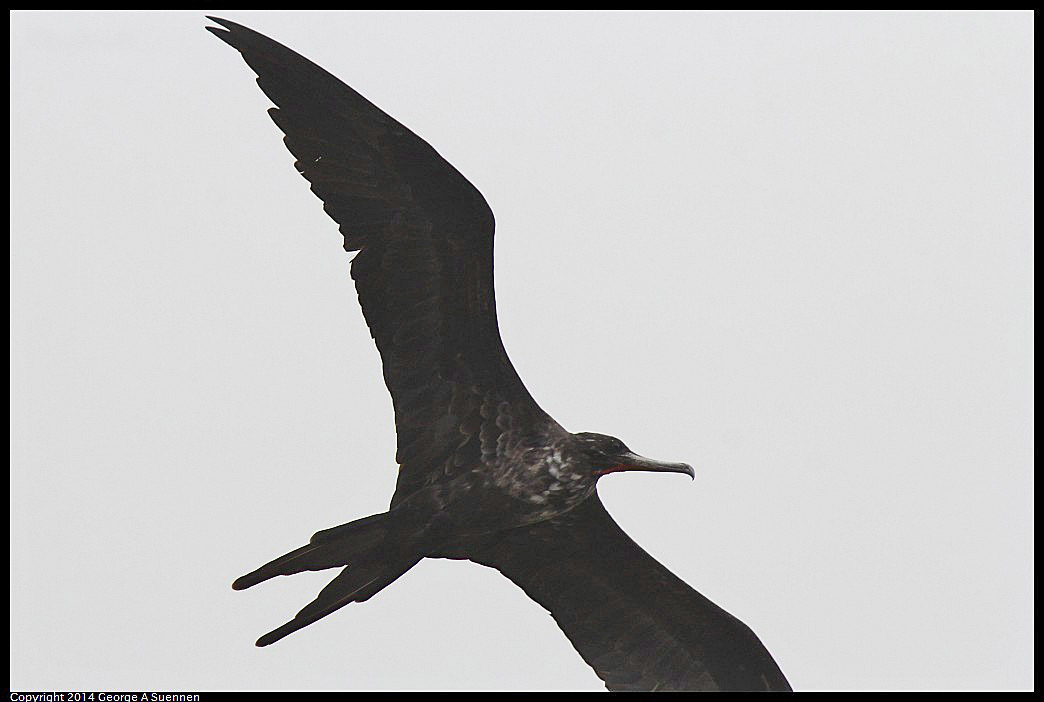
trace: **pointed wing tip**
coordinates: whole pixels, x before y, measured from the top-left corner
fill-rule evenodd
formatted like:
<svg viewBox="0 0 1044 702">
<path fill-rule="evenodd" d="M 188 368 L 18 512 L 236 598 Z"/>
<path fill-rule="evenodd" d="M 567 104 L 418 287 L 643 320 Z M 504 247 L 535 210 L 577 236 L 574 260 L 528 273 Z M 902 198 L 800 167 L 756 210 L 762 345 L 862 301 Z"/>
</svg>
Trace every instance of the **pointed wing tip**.
<svg viewBox="0 0 1044 702">
<path fill-rule="evenodd" d="M 213 16 L 206 16 L 207 19 L 221 26 L 220 27 L 206 26 L 204 28 L 211 33 L 237 50 L 241 50 L 239 45 L 243 41 L 244 35 L 248 34 L 251 30 L 234 22 Z"/>
<path fill-rule="evenodd" d="M 226 29 L 231 29 L 240 26 L 233 22 L 220 18 L 213 16 L 205 16 L 206 19 L 220 25 Z M 213 28 L 208 27 L 209 30 Z"/>
<path fill-rule="evenodd" d="M 212 34 L 231 46 L 236 47 L 233 43 L 230 31 L 218 27 L 206 26 L 205 29 Z"/>
<path fill-rule="evenodd" d="M 270 38 L 250 28 L 235 22 L 214 16 L 204 16 L 209 20 L 221 26 L 219 27 L 204 27 L 209 31 L 222 38 L 229 37 L 244 45 L 254 43 L 267 46 L 273 45 L 287 49 Z"/>
</svg>

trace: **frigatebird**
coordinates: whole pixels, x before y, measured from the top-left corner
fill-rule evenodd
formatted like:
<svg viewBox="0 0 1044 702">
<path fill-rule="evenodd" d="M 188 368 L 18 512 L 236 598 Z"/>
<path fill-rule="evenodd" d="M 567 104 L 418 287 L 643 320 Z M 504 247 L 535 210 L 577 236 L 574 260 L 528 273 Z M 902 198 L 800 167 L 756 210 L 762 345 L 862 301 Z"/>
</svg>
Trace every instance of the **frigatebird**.
<svg viewBox="0 0 1044 702">
<path fill-rule="evenodd" d="M 206 28 L 241 53 L 275 107 L 269 110 L 301 172 L 338 226 L 347 252 L 356 252 L 350 267 L 366 322 L 380 354 L 394 409 L 399 471 L 389 510 L 315 533 L 308 543 L 235 580 L 233 589 L 242 590 L 277 576 L 339 567 L 343 570 L 296 617 L 257 640 L 264 647 L 351 603 L 367 600 L 425 558 L 465 559 L 497 569 L 549 612 L 574 646 L 610 690 L 791 690 L 788 682 L 758 637 L 745 625 L 687 585 L 633 542 L 606 511 L 595 490 L 599 476 L 618 471 L 651 471 L 695 475 L 689 464 L 655 461 L 633 453 L 618 438 L 594 433 L 570 433 L 540 408 L 521 381 L 505 351 L 498 329 L 493 282 L 494 215 L 480 192 L 427 143 L 328 72 L 272 39 L 231 21 L 207 17 L 221 27 Z"/>
</svg>

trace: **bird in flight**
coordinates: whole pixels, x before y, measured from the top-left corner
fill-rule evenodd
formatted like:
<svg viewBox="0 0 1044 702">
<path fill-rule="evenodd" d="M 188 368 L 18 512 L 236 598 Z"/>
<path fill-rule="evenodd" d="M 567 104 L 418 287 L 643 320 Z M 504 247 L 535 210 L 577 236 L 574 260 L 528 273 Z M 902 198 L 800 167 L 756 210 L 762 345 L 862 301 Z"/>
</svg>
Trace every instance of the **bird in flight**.
<svg viewBox="0 0 1044 702">
<path fill-rule="evenodd" d="M 608 514 L 595 491 L 599 476 L 620 471 L 649 471 L 695 475 L 689 464 L 655 461 L 633 453 L 618 438 L 594 433 L 570 433 L 540 408 L 521 381 L 505 352 L 498 328 L 493 287 L 494 214 L 479 191 L 427 143 L 321 67 L 265 36 L 231 21 L 208 16 L 218 26 L 206 28 L 240 53 L 275 106 L 269 110 L 299 171 L 339 227 L 346 252 L 357 252 L 350 265 L 364 316 L 379 352 L 394 409 L 399 471 L 389 510 L 318 532 L 306 544 L 235 580 L 233 588 L 240 591 L 279 575 L 336 568 L 342 571 L 293 619 L 256 640 L 259 647 L 269 645 L 349 604 L 367 600 L 425 558 L 465 559 L 499 570 L 550 613 L 575 648 L 610 690 L 791 690 L 788 682 L 762 643 L 748 627 L 698 593 L 635 544 Z"/>
</svg>

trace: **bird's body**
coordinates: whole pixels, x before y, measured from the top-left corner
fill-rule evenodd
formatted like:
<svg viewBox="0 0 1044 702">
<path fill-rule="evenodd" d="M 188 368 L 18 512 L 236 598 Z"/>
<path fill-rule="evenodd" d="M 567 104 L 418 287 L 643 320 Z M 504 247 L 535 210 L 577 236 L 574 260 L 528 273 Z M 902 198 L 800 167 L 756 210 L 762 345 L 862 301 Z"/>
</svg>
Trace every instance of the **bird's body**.
<svg viewBox="0 0 1044 702">
<path fill-rule="evenodd" d="M 775 663 L 750 629 L 695 592 L 631 541 L 605 511 L 595 491 L 598 478 L 611 471 L 640 470 L 694 474 L 687 464 L 654 461 L 635 455 L 613 436 L 568 432 L 537 405 L 510 364 L 499 334 L 493 290 L 493 214 L 482 195 L 428 144 L 324 70 L 276 42 L 233 22 L 211 18 L 223 28 L 207 28 L 239 51 L 258 75 L 259 85 L 278 107 L 269 110 L 302 174 L 345 236 L 345 250 L 358 251 L 350 266 L 363 312 L 379 352 L 395 412 L 399 474 L 389 511 L 316 533 L 309 543 L 238 579 L 232 586 L 240 590 L 276 576 L 337 567 L 344 568 L 293 620 L 257 640 L 266 646 L 351 602 L 366 601 L 425 557 L 466 559 L 498 569 L 549 611 L 583 657 L 611 689 L 790 689 Z"/>
</svg>

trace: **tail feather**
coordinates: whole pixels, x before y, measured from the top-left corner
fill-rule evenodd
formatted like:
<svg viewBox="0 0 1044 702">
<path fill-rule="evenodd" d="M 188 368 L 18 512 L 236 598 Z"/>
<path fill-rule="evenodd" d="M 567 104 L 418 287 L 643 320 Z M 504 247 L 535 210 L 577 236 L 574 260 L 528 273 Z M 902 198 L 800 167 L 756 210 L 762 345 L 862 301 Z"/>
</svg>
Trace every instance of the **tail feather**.
<svg viewBox="0 0 1044 702">
<path fill-rule="evenodd" d="M 290 575 L 306 571 L 345 567 L 319 594 L 314 601 L 307 605 L 290 621 L 258 639 L 256 646 L 267 646 L 349 604 L 366 600 L 399 577 L 419 561 L 419 557 L 404 556 L 399 549 L 402 545 L 396 537 L 389 537 L 392 523 L 389 513 L 382 513 L 315 533 L 307 544 L 284 555 L 237 579 L 233 584 L 233 589 L 242 590 L 279 575 Z"/>
<path fill-rule="evenodd" d="M 255 644 L 259 647 L 267 646 L 302 628 L 311 624 L 352 602 L 364 601 L 392 582 L 416 564 L 418 560 L 412 560 L 408 564 L 395 566 L 382 561 L 364 562 L 347 567 L 322 590 L 314 601 L 307 605 L 290 621 L 259 638 Z"/>
<path fill-rule="evenodd" d="M 319 531 L 312 535 L 309 544 L 323 544 L 342 539 L 349 536 L 354 540 L 370 539 L 383 537 L 386 532 L 387 522 L 390 514 L 386 512 L 362 518 L 349 523 Z"/>
<path fill-rule="evenodd" d="M 232 586 L 234 590 L 242 590 L 280 575 L 291 575 L 306 571 L 314 571 L 344 566 L 364 556 L 379 546 L 387 535 L 388 513 L 382 513 L 315 533 L 308 544 L 275 559 L 255 570 L 235 580 Z"/>
</svg>

